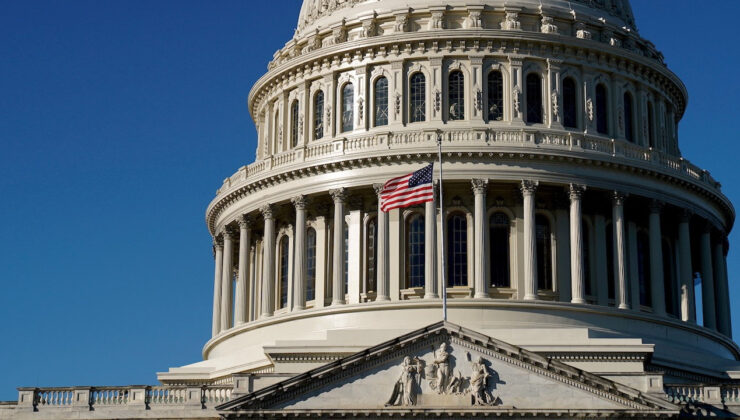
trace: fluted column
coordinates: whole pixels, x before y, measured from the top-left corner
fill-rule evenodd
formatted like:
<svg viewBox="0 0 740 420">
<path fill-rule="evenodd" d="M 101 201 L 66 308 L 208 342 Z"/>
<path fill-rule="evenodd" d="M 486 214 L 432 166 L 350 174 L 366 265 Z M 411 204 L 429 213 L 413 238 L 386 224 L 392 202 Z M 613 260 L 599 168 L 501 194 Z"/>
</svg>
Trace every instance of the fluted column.
<svg viewBox="0 0 740 420">
<path fill-rule="evenodd" d="M 294 242 L 295 246 L 294 250 L 293 277 L 294 275 L 293 288 L 293 306 L 292 310 L 300 310 L 305 309 L 306 297 L 306 277 L 307 271 L 306 248 L 306 208 L 307 200 L 304 195 L 299 195 L 291 200 L 295 207 L 296 213 L 296 220 Z"/>
<path fill-rule="evenodd" d="M 716 298 L 717 304 L 717 323 L 718 331 L 723 334 L 731 337 L 731 315 L 729 301 L 729 288 L 725 262 L 724 245 L 724 235 L 714 243 L 714 254 L 713 258 L 714 264 Z"/>
<path fill-rule="evenodd" d="M 679 266 L 679 271 L 681 290 L 680 294 L 681 318 L 684 321 L 694 323 L 696 322 L 692 263 L 690 233 L 690 226 L 689 226 L 691 214 L 684 210 L 680 216 L 678 228 Z"/>
<path fill-rule="evenodd" d="M 214 238 L 213 246 L 215 253 L 215 263 L 214 286 L 213 314 L 212 325 L 212 336 L 217 335 L 220 331 L 220 324 L 221 292 L 221 280 L 223 261 L 223 245 L 222 238 L 218 237 Z"/>
<path fill-rule="evenodd" d="M 700 239 L 701 265 L 702 293 L 703 321 L 704 327 L 717 330 L 716 315 L 716 304 L 714 284 L 714 275 L 711 244 L 711 232 L 709 223 L 706 223 Z"/>
<path fill-rule="evenodd" d="M 332 259 L 333 263 L 332 280 L 333 278 L 332 299 L 332 305 L 340 305 L 345 303 L 344 270 L 345 259 L 344 250 L 344 230 L 345 228 L 344 211 L 346 196 L 346 190 L 343 188 L 328 191 L 334 202 L 333 246 L 333 254 Z"/>
<path fill-rule="evenodd" d="M 471 182 L 474 195 L 474 236 L 475 240 L 474 251 L 474 286 L 475 290 L 474 295 L 475 298 L 488 298 L 489 294 L 488 290 L 489 282 L 487 278 L 487 265 L 486 250 L 488 247 L 488 220 L 486 216 L 486 194 L 488 186 L 488 179 L 472 179 Z"/>
<path fill-rule="evenodd" d="M 613 209 L 614 248 L 616 251 L 616 259 L 615 263 L 616 269 L 616 279 L 618 306 L 621 309 L 629 309 L 630 305 L 628 299 L 626 269 L 626 248 L 625 231 L 624 208 L 625 195 L 618 192 L 614 192 L 612 201 Z"/>
<path fill-rule="evenodd" d="M 224 229 L 222 234 L 224 242 L 223 263 L 221 295 L 221 322 L 221 331 L 225 331 L 231 327 L 232 315 L 232 306 L 231 302 L 233 290 L 233 286 L 232 282 L 233 276 L 233 235 L 231 231 Z"/>
<path fill-rule="evenodd" d="M 435 187 L 434 200 L 425 203 L 425 294 L 424 299 L 434 299 L 439 297 L 438 293 L 437 274 L 437 241 L 436 222 L 437 218 L 436 203 L 437 195 Z"/>
<path fill-rule="evenodd" d="M 662 203 L 656 200 L 652 200 L 650 205 L 649 226 L 650 266 L 650 272 L 651 304 L 654 314 L 662 316 L 666 314 L 666 306 L 664 276 L 662 244 L 661 219 Z"/>
<path fill-rule="evenodd" d="M 381 210 L 381 201 L 380 194 L 383 188 L 383 184 L 374 184 L 374 189 L 378 197 L 377 228 L 377 247 L 376 270 L 376 301 L 386 301 L 390 300 L 389 293 L 388 247 L 388 213 Z"/>
<path fill-rule="evenodd" d="M 570 204 L 570 240 L 571 280 L 571 303 L 586 303 L 585 296 L 585 280 L 583 258 L 582 206 L 582 196 L 586 188 L 582 185 L 570 184 L 569 192 Z"/>
<path fill-rule="evenodd" d="M 534 196 L 538 185 L 538 181 L 522 181 L 521 186 L 521 190 L 523 197 L 524 241 L 524 300 L 535 300 L 537 296 L 536 245 L 535 238 L 536 238 L 535 209 Z"/>
<path fill-rule="evenodd" d="M 249 267 L 249 253 L 251 238 L 251 232 L 252 222 L 246 215 L 238 220 L 240 231 L 238 266 L 238 272 L 235 296 L 235 324 L 241 324 L 247 322 L 248 306 L 248 289 Z"/>
<path fill-rule="evenodd" d="M 264 318 L 272 316 L 274 311 L 274 303 L 275 299 L 274 292 L 275 281 L 274 277 L 275 261 L 275 224 L 272 205 L 264 205 L 260 210 L 262 213 L 264 220 L 263 257 L 261 297 L 261 311 L 260 318 Z"/>
</svg>

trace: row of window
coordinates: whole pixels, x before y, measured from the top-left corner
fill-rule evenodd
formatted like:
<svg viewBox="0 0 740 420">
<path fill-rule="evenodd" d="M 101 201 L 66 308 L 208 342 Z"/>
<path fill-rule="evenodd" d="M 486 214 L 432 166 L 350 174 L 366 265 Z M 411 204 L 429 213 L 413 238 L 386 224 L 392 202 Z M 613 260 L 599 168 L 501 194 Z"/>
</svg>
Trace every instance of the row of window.
<svg viewBox="0 0 740 420">
<path fill-rule="evenodd" d="M 512 288 L 510 274 L 510 247 L 511 223 L 508 215 L 502 212 L 495 212 L 489 218 L 489 242 L 490 288 Z M 447 221 L 447 287 L 468 287 L 468 222 L 465 214 L 457 212 L 451 214 Z M 419 288 L 425 286 L 425 222 L 422 214 L 416 213 L 407 218 L 405 248 L 405 288 Z M 536 268 L 539 290 L 554 290 L 553 277 L 553 266 L 552 229 L 549 219 L 542 215 L 536 215 Z M 651 306 L 650 283 L 649 238 L 646 232 L 639 231 L 636 239 L 637 249 L 637 262 L 636 267 L 639 289 L 639 303 L 643 306 Z M 366 224 L 365 282 L 367 292 L 377 291 L 377 223 L 375 217 Z M 678 309 L 677 298 L 675 257 L 669 241 L 664 238 L 663 247 L 664 287 L 666 291 L 666 311 L 671 314 L 677 314 Z M 283 236 L 279 243 L 278 287 L 279 307 L 284 309 L 288 304 L 290 261 L 290 245 L 288 236 Z M 306 256 L 307 260 L 306 301 L 315 300 L 316 280 L 316 254 L 317 238 L 315 229 L 309 227 L 307 231 Z M 615 300 L 615 283 L 613 233 L 611 225 L 607 223 L 605 234 L 606 243 L 608 299 Z M 584 266 L 586 295 L 592 295 L 591 254 L 591 229 L 584 221 L 582 228 L 584 238 L 582 259 Z M 344 287 L 346 292 L 348 273 L 348 229 L 345 229 L 344 250 Z"/>
<path fill-rule="evenodd" d="M 524 97 L 526 98 L 526 109 L 523 117 L 526 122 L 532 124 L 540 124 L 544 122 L 544 94 L 541 75 L 537 73 L 529 73 L 526 78 Z M 408 101 L 409 123 L 422 122 L 427 120 L 426 76 L 419 71 L 409 77 L 409 96 Z M 465 119 L 465 76 L 462 71 L 456 70 L 449 73 L 447 94 L 448 120 L 453 121 Z M 489 121 L 500 121 L 504 119 L 505 108 L 503 74 L 495 69 L 487 74 L 487 117 Z M 389 83 L 387 77 L 378 77 L 373 84 L 373 103 L 371 120 L 374 127 L 386 126 L 389 122 Z M 578 88 L 574 77 L 565 77 L 562 86 L 562 122 L 564 127 L 578 129 Z M 604 83 L 598 83 L 595 88 L 593 111 L 597 133 L 609 135 L 609 118 L 610 102 L 608 90 Z M 351 81 L 341 86 L 340 132 L 348 132 L 354 131 L 355 113 L 355 89 Z M 636 142 L 635 106 L 633 95 L 629 92 L 625 92 L 622 99 L 625 137 L 629 142 Z M 324 137 L 325 94 L 320 90 L 313 95 L 313 131 L 312 136 L 315 141 Z M 301 130 L 299 102 L 295 99 L 291 106 L 291 146 L 296 147 L 299 142 L 299 134 Z M 654 107 L 652 101 L 648 101 L 648 146 L 656 147 L 654 120 Z M 275 126 L 279 126 L 279 114 L 275 115 Z"/>
</svg>

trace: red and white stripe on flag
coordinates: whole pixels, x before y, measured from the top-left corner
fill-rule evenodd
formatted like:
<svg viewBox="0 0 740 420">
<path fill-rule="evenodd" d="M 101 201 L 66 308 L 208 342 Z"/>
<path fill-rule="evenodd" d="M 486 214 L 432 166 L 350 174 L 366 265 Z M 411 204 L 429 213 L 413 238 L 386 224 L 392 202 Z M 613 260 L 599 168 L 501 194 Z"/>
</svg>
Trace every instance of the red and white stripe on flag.
<svg viewBox="0 0 740 420">
<path fill-rule="evenodd" d="M 393 209 L 406 207 L 427 202 L 434 200 L 433 185 L 432 181 L 433 177 L 433 163 L 420 170 L 407 175 L 391 179 L 385 183 L 380 195 L 381 199 L 380 205 L 383 212 L 387 212 Z"/>
</svg>

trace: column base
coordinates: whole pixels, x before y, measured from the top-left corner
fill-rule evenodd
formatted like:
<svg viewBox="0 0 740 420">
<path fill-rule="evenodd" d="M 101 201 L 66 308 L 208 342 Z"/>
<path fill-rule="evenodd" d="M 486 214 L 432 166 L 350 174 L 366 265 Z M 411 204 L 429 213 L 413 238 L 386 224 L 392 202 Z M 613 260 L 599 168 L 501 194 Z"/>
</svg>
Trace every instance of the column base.
<svg viewBox="0 0 740 420">
<path fill-rule="evenodd" d="M 490 297 L 490 295 L 486 293 L 476 293 L 474 296 L 475 299 L 489 299 Z"/>
<path fill-rule="evenodd" d="M 345 303 L 345 301 L 343 300 L 333 300 L 330 306 L 335 306 L 344 305 Z"/>
<path fill-rule="evenodd" d="M 305 306 L 295 306 L 292 310 L 291 312 L 302 311 L 300 310 L 305 310 Z"/>
<path fill-rule="evenodd" d="M 571 303 L 578 304 L 585 304 L 588 302 L 584 299 L 580 298 L 573 298 L 571 301 Z"/>
<path fill-rule="evenodd" d="M 263 313 L 261 314 L 260 315 L 260 319 L 264 319 L 272 317 L 274 315 L 271 313 Z"/>
<path fill-rule="evenodd" d="M 631 309 L 630 305 L 624 304 L 620 304 L 618 307 L 618 309 L 628 310 Z"/>
<path fill-rule="evenodd" d="M 439 297 L 439 295 L 435 293 L 424 294 L 424 299 L 438 299 Z"/>
<path fill-rule="evenodd" d="M 388 296 L 386 296 L 378 295 L 374 301 L 390 301 L 390 297 Z"/>
<path fill-rule="evenodd" d="M 535 295 L 525 295 L 523 299 L 524 300 L 526 301 L 531 300 L 537 300 L 537 296 Z"/>
</svg>

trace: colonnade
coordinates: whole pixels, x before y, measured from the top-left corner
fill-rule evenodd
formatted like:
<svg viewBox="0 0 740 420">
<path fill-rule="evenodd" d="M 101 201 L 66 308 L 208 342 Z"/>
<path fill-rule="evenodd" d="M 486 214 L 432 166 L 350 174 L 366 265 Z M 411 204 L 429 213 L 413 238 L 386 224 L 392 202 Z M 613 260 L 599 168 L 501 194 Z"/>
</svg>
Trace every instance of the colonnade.
<svg viewBox="0 0 740 420">
<path fill-rule="evenodd" d="M 611 245 L 607 244 L 604 234 L 596 234 L 595 249 L 587 256 L 584 244 L 589 243 L 581 222 L 584 218 L 583 202 L 587 186 L 572 184 L 564 186 L 570 203 L 564 218 L 567 227 L 558 241 L 565 241 L 559 260 L 569 266 L 557 272 L 569 277 L 557 280 L 557 300 L 579 304 L 612 305 L 622 310 L 648 311 L 657 316 L 675 316 L 688 323 L 695 323 L 694 272 L 699 273 L 702 280 L 703 326 L 729 336 L 731 329 L 726 262 L 726 236 L 707 221 L 682 210 L 670 233 L 675 239 L 675 268 L 664 266 L 664 204 L 651 199 L 647 217 L 647 251 L 637 246 L 637 224 L 625 216 L 625 202 L 632 198 L 618 191 L 597 191 L 611 196 Z M 215 258 L 213 329 L 214 336 L 237 325 L 270 317 L 307 308 L 306 291 L 309 278 L 307 262 L 308 197 L 300 195 L 291 200 L 295 215 L 290 246 L 292 258 L 288 287 L 289 301 L 279 308 L 278 254 L 275 209 L 278 204 L 266 204 L 255 214 L 245 215 L 236 220 L 238 231 L 230 227 L 224 228 L 214 240 Z M 349 190 L 342 188 L 329 191 L 333 209 L 331 222 L 326 227 L 324 241 L 326 256 L 317 260 L 326 267 L 312 271 L 316 296 L 311 307 L 336 306 L 359 303 L 363 277 L 360 273 L 364 242 L 359 210 L 349 210 L 349 218 L 354 221 L 345 235 Z M 520 183 L 521 211 L 521 276 L 512 276 L 511 289 L 523 288 L 511 297 L 527 301 L 544 299 L 538 288 L 536 232 L 536 196 L 540 184 L 535 180 L 525 180 Z M 468 279 L 471 298 L 491 299 L 491 259 L 487 256 L 489 235 L 488 201 L 489 179 L 472 179 L 473 212 L 472 278 Z M 399 262 L 396 255 L 403 244 L 396 243 L 399 220 L 397 213 L 389 223 L 389 213 L 377 211 L 377 243 L 373 260 L 376 275 L 374 292 L 367 301 L 401 300 L 402 280 L 391 272 Z M 438 214 L 437 199 L 424 205 L 425 256 L 423 299 L 439 299 L 441 283 L 439 267 L 442 257 L 438 245 L 446 225 Z M 666 302 L 666 271 L 676 274 L 670 279 L 679 295 L 674 314 L 667 313 Z M 599 298 L 587 297 L 586 258 L 596 267 Z M 608 222 L 603 214 L 594 214 L 593 220 L 594 231 L 604 233 Z M 648 259 L 649 284 L 639 284 L 641 263 Z M 614 302 L 609 302 L 603 289 L 613 287 Z M 613 286 L 608 283 L 608 265 L 613 266 Z M 382 185 L 375 185 L 374 190 L 379 202 Z M 640 295 L 649 293 L 649 302 L 641 303 Z M 255 220 L 263 219 L 260 236 Z M 698 262 L 698 266 L 692 265 L 692 255 Z M 345 251 L 345 240 L 352 243 Z M 612 258 L 606 255 L 611 246 Z"/>
</svg>

